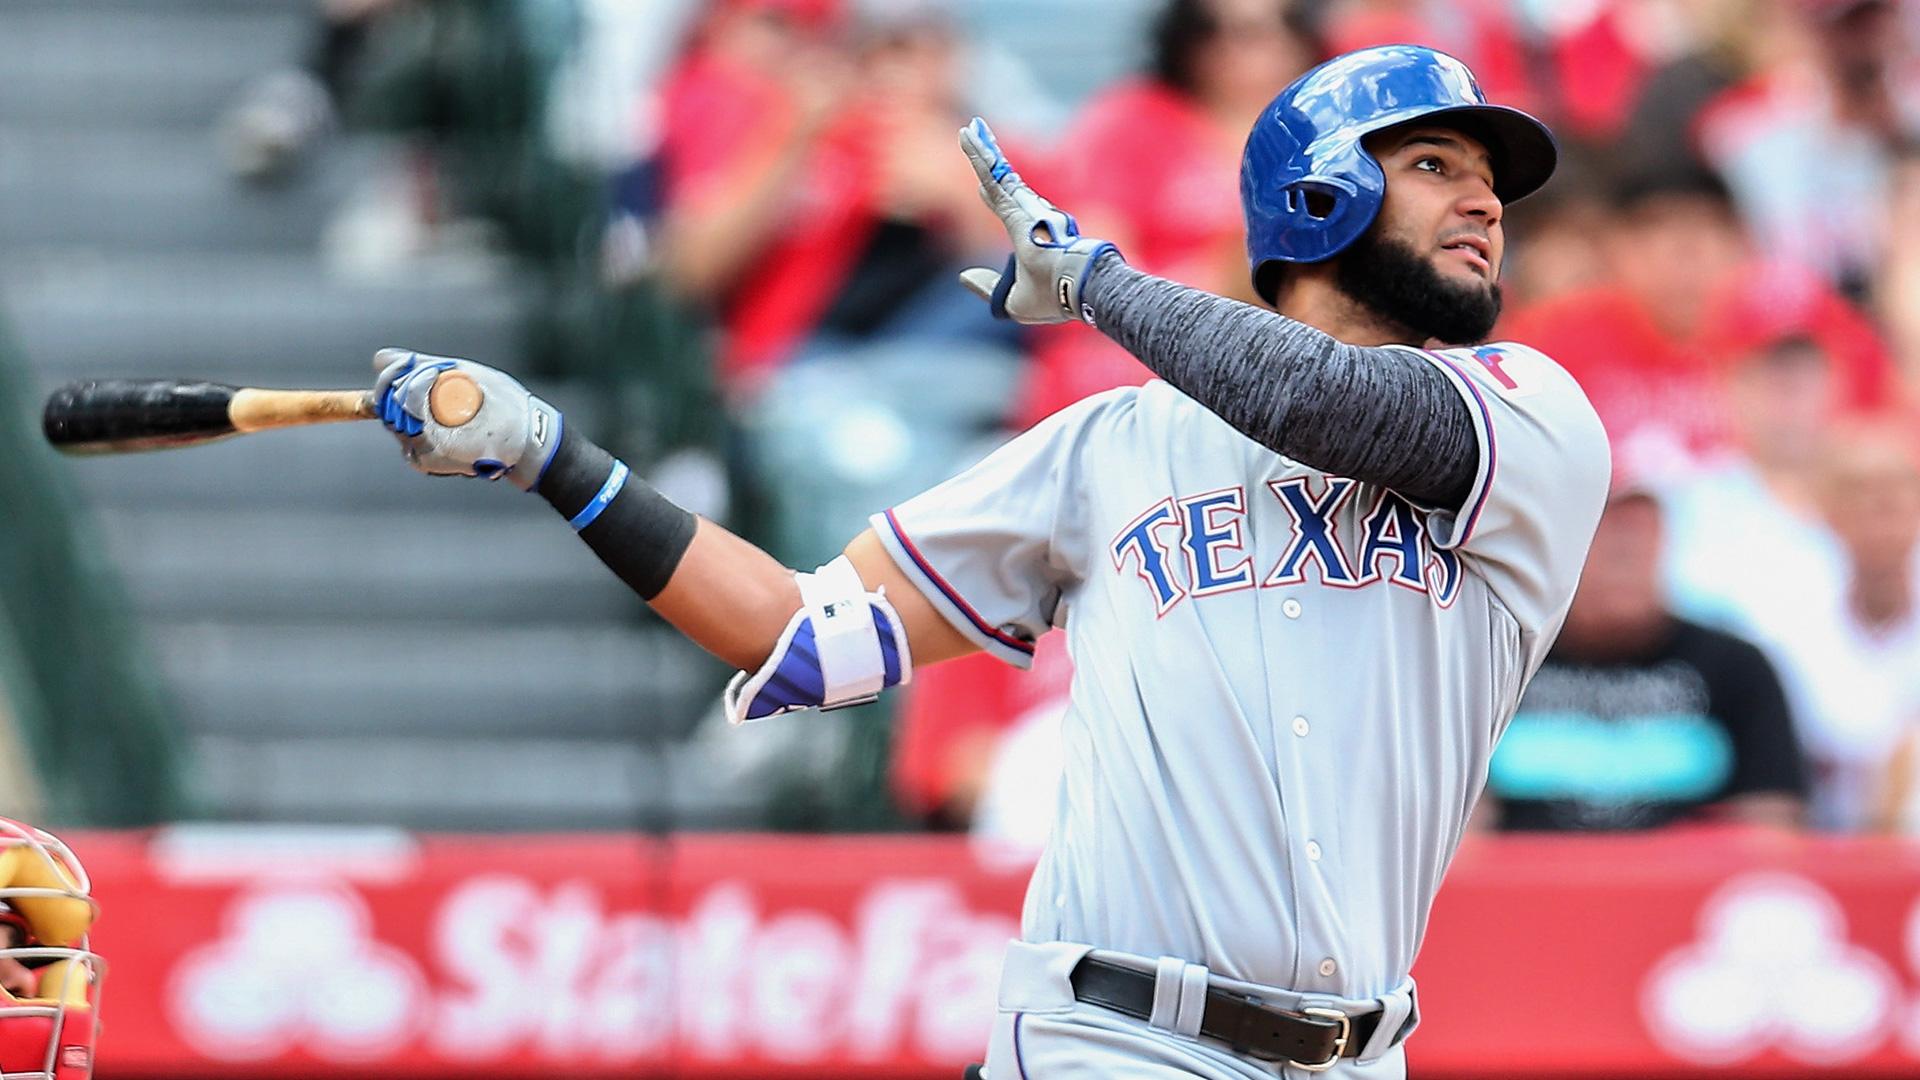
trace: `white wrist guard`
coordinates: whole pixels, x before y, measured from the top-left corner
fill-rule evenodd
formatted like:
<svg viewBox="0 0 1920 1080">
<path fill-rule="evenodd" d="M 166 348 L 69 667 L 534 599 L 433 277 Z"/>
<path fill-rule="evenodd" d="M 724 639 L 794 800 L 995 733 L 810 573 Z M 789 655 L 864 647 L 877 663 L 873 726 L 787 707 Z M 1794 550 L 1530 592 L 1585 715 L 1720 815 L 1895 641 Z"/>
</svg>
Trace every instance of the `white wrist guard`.
<svg viewBox="0 0 1920 1080">
<path fill-rule="evenodd" d="M 729 720 L 736 724 L 809 708 L 828 710 L 872 702 L 885 687 L 911 682 L 911 660 L 904 626 L 882 592 L 868 592 L 851 562 L 844 555 L 810 573 L 797 574 L 803 605 L 787 625 L 767 660 L 756 673 L 737 672 L 722 697 Z"/>
</svg>

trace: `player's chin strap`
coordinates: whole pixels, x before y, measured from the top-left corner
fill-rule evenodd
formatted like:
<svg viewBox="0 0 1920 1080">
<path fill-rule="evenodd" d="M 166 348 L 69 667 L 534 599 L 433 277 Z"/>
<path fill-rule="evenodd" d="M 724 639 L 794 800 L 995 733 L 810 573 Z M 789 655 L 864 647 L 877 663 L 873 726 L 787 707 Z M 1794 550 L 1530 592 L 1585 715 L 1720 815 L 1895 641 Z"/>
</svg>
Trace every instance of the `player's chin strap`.
<svg viewBox="0 0 1920 1080">
<path fill-rule="evenodd" d="M 813 572 L 796 574 L 803 605 L 787 625 L 769 657 L 756 673 L 738 672 L 728 684 L 723 700 L 729 720 L 736 724 L 809 708 L 828 710 L 872 702 L 884 688 L 911 682 L 911 659 L 904 627 L 883 592 L 868 592 L 851 562 L 843 555 Z"/>
</svg>

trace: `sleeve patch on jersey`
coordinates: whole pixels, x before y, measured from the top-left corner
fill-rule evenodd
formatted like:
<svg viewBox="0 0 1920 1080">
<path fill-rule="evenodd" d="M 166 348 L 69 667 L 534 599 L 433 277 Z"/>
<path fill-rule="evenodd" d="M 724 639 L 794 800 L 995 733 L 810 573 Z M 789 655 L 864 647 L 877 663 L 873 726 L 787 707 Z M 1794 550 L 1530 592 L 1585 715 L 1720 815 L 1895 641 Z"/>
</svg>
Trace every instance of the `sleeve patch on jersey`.
<svg viewBox="0 0 1920 1080">
<path fill-rule="evenodd" d="M 1471 358 L 1487 373 L 1490 381 L 1504 397 L 1523 398 L 1532 396 L 1542 390 L 1542 382 L 1534 360 L 1523 351 L 1511 350 L 1494 344 L 1470 349 Z"/>
<path fill-rule="evenodd" d="M 891 531 L 901 547 L 921 573 L 961 615 L 965 617 L 975 630 L 996 642 L 1029 658 L 1033 656 L 1035 649 L 1034 644 L 1011 635 L 990 623 L 951 586 L 927 560 L 901 526 L 892 509 L 888 509 L 883 513 Z"/>
</svg>

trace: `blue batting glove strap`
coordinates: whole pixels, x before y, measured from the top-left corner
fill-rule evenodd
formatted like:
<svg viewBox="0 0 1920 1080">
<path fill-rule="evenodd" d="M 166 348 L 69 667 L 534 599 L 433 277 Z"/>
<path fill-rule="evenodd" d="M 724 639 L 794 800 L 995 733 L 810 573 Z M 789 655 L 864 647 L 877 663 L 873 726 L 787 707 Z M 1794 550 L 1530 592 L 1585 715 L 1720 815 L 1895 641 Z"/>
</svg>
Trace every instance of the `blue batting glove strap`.
<svg viewBox="0 0 1920 1080">
<path fill-rule="evenodd" d="M 525 487 L 530 493 L 539 491 L 541 482 L 545 479 L 557 456 L 564 432 L 564 415 L 540 399 L 530 399 L 537 409 L 543 409 L 550 414 L 552 426 L 551 436 L 545 441 L 545 454 L 532 474 L 532 481 Z"/>
<path fill-rule="evenodd" d="M 394 391 L 394 385 L 399 379 L 413 370 L 419 354 L 409 352 L 404 360 L 383 370 L 376 384 L 376 414 L 383 424 L 397 434 L 402 434 L 398 421 Z"/>
<path fill-rule="evenodd" d="M 1084 256 L 1077 284 L 1072 290 L 1072 302 L 1080 319 L 1090 326 L 1098 326 L 1097 314 L 1092 304 L 1086 299 L 1089 285 L 1102 261 L 1106 256 L 1111 255 L 1117 260 L 1124 260 L 1115 244 L 1103 241 Z"/>
<path fill-rule="evenodd" d="M 418 366 L 417 357 L 408 359 L 406 367 L 385 392 L 381 409 L 383 423 L 397 434 L 416 437 L 425 429 L 425 417 L 409 411 L 405 406 L 411 392 L 418 386 L 429 386 L 438 373 L 455 367 L 453 361 L 443 360 Z"/>
<path fill-rule="evenodd" d="M 1001 220 L 1013 245 L 1013 256 L 1001 273 L 978 267 L 961 272 L 961 283 L 987 302 L 992 315 L 1026 324 L 1046 324 L 1078 320 L 1094 324 L 1097 315 L 1081 296 L 1094 262 L 1117 249 L 1107 241 L 1082 235 L 1076 219 L 1037 194 L 1014 170 L 985 122 L 976 116 L 960 133 L 960 144 L 975 171 L 982 200 Z"/>
<path fill-rule="evenodd" d="M 989 310 L 993 317 L 1004 320 L 1012 318 L 1007 310 L 1006 303 L 1015 283 L 1018 265 L 1016 257 L 1010 253 L 1000 277 L 989 298 Z"/>
<path fill-rule="evenodd" d="M 524 490 L 533 490 L 552 461 L 562 434 L 561 414 L 504 372 L 470 361 L 420 354 L 401 349 L 382 349 L 374 360 L 380 371 L 373 389 L 375 410 L 382 423 L 397 436 L 407 460 L 418 470 L 434 475 L 461 475 L 510 480 Z M 472 380 L 482 396 L 479 411 L 463 425 L 446 426 L 432 418 L 430 394 L 438 377 L 453 370 Z"/>
</svg>

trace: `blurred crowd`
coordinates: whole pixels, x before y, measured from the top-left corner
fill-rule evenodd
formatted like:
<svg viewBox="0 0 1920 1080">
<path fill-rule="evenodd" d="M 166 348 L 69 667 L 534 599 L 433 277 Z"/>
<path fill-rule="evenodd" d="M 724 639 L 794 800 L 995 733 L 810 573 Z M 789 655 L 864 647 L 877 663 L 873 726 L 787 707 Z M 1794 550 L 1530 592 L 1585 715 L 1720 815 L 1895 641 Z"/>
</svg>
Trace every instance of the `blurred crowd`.
<svg viewBox="0 0 1920 1080">
<path fill-rule="evenodd" d="M 1079 53 L 1032 47 L 1074 26 L 1030 27 L 1051 5 L 868 0 L 325 0 L 311 63 L 255 89 L 228 120 L 235 169 L 268 183 L 345 122 L 388 40 L 407 31 L 446 50 L 489 24 L 514 44 L 428 62 L 408 122 L 423 146 L 407 235 L 422 237 L 466 216 L 492 220 L 518 254 L 551 268 L 555 308 L 598 311 L 595 333 L 554 320 L 550 367 L 652 389 L 644 458 L 661 467 L 702 455 L 727 482 L 709 505 L 793 566 L 829 559 L 870 513 L 952 474 L 999 440 L 1083 395 L 1149 377 L 1135 361 L 1085 326 L 1022 330 L 990 319 L 952 274 L 1005 257 L 996 221 L 981 209 L 954 132 L 975 111 L 991 118 L 1029 181 L 1144 270 L 1251 302 L 1238 197 L 1238 153 L 1252 119 L 1279 88 L 1323 57 L 1370 44 L 1413 40 L 1458 54 L 1493 98 L 1540 114 L 1563 140 L 1560 174 L 1509 216 L 1504 320 L 1496 333 L 1550 353 L 1580 380 L 1611 431 L 1616 486 L 1563 637 L 1512 722 L 1490 774 L 1486 827 L 1565 830 L 1640 829 L 1702 819 L 1846 831 L 1920 831 L 1920 431 L 1911 412 L 1920 393 L 1920 4 L 1882 0 L 1171 0 L 1135 5 L 1139 29 L 1115 78 L 1078 86 Z M 1057 642 L 1043 642 L 1035 671 L 1020 676 L 981 656 L 921 672 L 881 735 L 889 786 L 905 818 L 1030 848 L 1046 836 L 1068 662 Z M 665 345 L 603 333 L 638 305 L 686 331 Z M 529 91 L 508 122 L 476 114 L 471 85 L 499 88 L 504 70 Z M 476 196 L 473 178 L 570 177 L 513 202 Z M 472 164 L 474 134 L 514 135 L 510 169 Z M 559 226 L 528 228 L 561 201 L 579 207 Z"/>
</svg>

